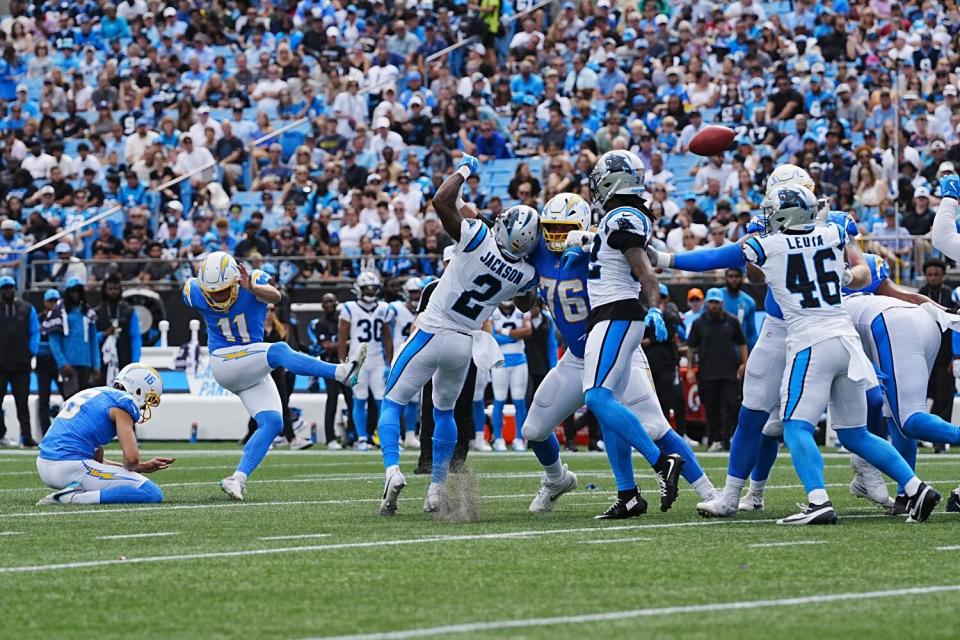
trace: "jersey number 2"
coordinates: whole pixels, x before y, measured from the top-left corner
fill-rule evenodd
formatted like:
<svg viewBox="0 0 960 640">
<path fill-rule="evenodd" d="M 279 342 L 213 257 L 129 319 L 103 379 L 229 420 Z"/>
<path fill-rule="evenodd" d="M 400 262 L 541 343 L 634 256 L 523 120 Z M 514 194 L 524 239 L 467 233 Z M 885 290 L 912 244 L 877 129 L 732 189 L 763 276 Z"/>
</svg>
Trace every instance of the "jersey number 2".
<svg viewBox="0 0 960 640">
<path fill-rule="evenodd" d="M 841 304 L 841 285 L 839 276 L 835 271 L 826 269 L 825 262 L 835 260 L 833 249 L 822 249 L 813 255 L 814 270 L 817 278 L 815 283 L 809 276 L 804 256 L 800 254 L 789 254 L 787 260 L 787 272 L 786 285 L 788 290 L 801 296 L 800 304 L 803 309 L 818 308 L 822 306 L 821 300 L 829 306 L 836 306 Z"/>
<path fill-rule="evenodd" d="M 245 344 L 250 342 L 250 335 L 247 326 L 245 315 L 241 314 L 230 318 L 224 317 L 219 320 L 217 324 L 225 339 L 229 342 L 235 342 L 237 339 L 234 334 L 231 327 L 231 320 L 236 326 L 241 343 Z"/>
<path fill-rule="evenodd" d="M 495 276 L 488 274 L 482 274 L 473 280 L 473 284 L 482 289 L 477 289 L 465 291 L 456 301 L 452 306 L 452 310 L 472 320 L 476 320 L 484 307 L 480 304 L 473 304 L 474 301 L 482 303 L 488 301 L 501 290 L 502 286 L 501 282 Z"/>
</svg>

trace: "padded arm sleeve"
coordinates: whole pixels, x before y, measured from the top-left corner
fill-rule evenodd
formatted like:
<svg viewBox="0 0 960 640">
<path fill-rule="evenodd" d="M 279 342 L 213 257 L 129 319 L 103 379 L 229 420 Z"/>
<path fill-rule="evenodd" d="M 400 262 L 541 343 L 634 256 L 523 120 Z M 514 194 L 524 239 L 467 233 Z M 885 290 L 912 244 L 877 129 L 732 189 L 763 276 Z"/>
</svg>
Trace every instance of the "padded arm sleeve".
<svg viewBox="0 0 960 640">
<path fill-rule="evenodd" d="M 688 253 L 675 254 L 673 268 L 686 271 L 697 272 L 709 271 L 722 268 L 741 268 L 745 266 L 746 259 L 740 245 L 734 243 L 720 248 L 700 249 Z"/>
</svg>

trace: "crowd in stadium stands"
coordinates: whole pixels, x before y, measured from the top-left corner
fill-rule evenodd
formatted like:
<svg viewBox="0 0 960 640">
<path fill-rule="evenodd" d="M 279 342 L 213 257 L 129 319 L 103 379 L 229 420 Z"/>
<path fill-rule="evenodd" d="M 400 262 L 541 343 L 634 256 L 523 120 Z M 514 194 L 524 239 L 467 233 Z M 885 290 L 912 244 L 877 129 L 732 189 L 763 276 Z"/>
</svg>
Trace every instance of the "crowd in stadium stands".
<svg viewBox="0 0 960 640">
<path fill-rule="evenodd" d="M 929 233 L 937 198 L 937 175 L 959 161 L 958 13 L 954 5 L 922 0 L 903 3 L 887 0 L 699 1 L 613 0 L 558 1 L 524 15 L 533 0 L 345 0 L 165 2 L 158 0 L 13 2 L 0 21 L 0 267 L 16 271 L 24 247 L 119 204 L 118 212 L 31 255 L 31 280 L 61 282 L 78 274 L 94 282 L 117 270 L 125 280 L 181 280 L 191 261 L 214 249 L 226 249 L 256 265 L 265 256 L 281 258 L 277 275 L 284 284 L 326 283 L 374 266 L 386 277 L 436 273 L 436 256 L 450 241 L 431 208 L 431 196 L 462 151 L 481 157 L 482 171 L 467 182 L 462 199 L 493 215 L 514 203 L 541 204 L 559 191 L 587 192 L 588 175 L 599 153 L 626 147 L 645 162 L 652 207 L 664 211 L 657 234 L 675 252 L 736 241 L 763 197 L 765 178 L 777 164 L 789 161 L 805 167 L 834 207 L 854 214 L 873 249 L 912 271 L 929 246 L 912 238 Z M 725 123 L 737 129 L 735 151 L 706 160 L 685 152 L 692 135 L 708 123 Z M 184 174 L 190 178 L 168 188 L 164 183 Z M 444 49 L 469 38 L 471 42 L 447 54 Z M 305 122 L 271 136 L 299 118 Z"/>
</svg>

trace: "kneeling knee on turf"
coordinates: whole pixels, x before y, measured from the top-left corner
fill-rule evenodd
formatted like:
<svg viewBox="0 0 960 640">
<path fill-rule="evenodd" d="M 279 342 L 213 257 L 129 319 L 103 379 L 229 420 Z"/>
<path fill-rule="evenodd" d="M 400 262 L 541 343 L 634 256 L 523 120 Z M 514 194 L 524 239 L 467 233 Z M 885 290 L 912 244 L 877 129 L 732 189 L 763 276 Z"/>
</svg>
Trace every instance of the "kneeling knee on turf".
<svg viewBox="0 0 960 640">
<path fill-rule="evenodd" d="M 139 487 L 140 491 L 144 493 L 144 502 L 149 503 L 159 503 L 163 501 L 164 496 L 163 492 L 158 485 L 149 480 Z"/>
</svg>

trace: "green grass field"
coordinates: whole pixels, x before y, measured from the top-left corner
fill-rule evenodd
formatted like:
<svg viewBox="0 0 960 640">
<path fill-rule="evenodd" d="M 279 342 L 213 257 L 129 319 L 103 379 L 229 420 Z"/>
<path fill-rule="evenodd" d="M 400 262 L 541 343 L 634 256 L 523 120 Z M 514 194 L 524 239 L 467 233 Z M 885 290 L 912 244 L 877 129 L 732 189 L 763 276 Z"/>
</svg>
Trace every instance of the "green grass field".
<svg viewBox="0 0 960 640">
<path fill-rule="evenodd" d="M 826 474 L 842 523 L 835 527 L 779 528 L 771 519 L 793 512 L 803 495 L 786 454 L 780 458 L 771 477 L 766 511 L 723 521 L 701 519 L 694 511 L 696 496 L 685 487 L 673 511 L 615 523 L 592 520 L 610 501 L 614 486 L 602 455 L 568 454 L 567 461 L 580 478 L 580 490 L 563 498 L 554 514 L 534 517 L 525 510 L 540 481 L 533 454 L 473 454 L 469 462 L 481 490 L 481 522 L 442 522 L 420 511 L 427 479 L 412 475 L 414 456 L 403 454 L 409 484 L 395 519 L 376 517 L 383 472 L 378 453 L 272 452 L 248 486 L 248 502 L 231 504 L 216 483 L 232 469 L 240 453 L 230 445 L 147 445 L 145 453 L 176 450 L 177 464 L 154 477 L 166 491 L 164 505 L 39 508 L 33 504 L 47 492 L 35 474 L 34 459 L 28 452 L 0 451 L 0 622 L 6 638 L 325 638 L 329 637 L 608 638 L 957 638 L 960 634 L 955 611 L 960 600 L 960 518 L 940 511 L 922 526 L 885 516 L 846 491 L 851 474 L 846 457 L 827 455 Z M 960 482 L 960 455 L 920 456 L 920 475 L 946 494 Z M 700 458 L 715 484 L 725 477 L 726 457 L 710 455 Z M 655 506 L 654 482 L 644 467 L 641 488 Z"/>
</svg>

